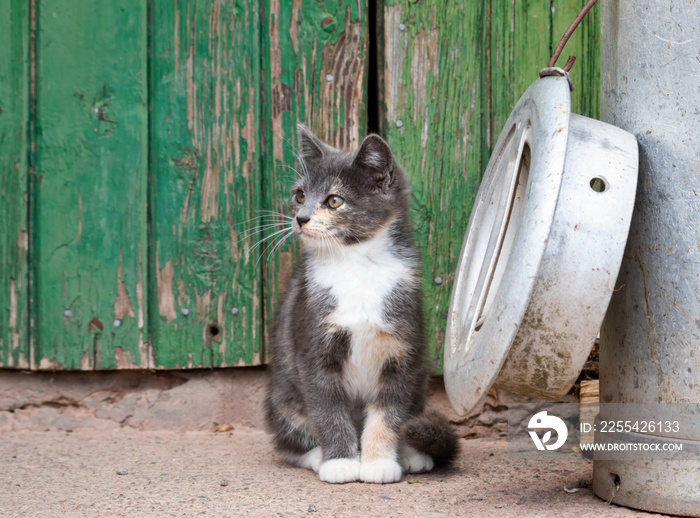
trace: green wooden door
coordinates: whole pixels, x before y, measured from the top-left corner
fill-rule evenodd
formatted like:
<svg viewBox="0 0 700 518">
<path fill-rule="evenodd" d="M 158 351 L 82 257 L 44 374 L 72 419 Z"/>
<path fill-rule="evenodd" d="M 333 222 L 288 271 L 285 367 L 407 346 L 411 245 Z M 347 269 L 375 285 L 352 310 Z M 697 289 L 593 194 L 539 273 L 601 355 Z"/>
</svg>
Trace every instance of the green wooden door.
<svg viewBox="0 0 700 518">
<path fill-rule="evenodd" d="M 413 211 L 424 259 L 424 280 L 431 346 L 438 368 L 453 272 L 472 203 L 493 142 L 517 98 L 532 81 L 583 0 L 386 1 L 314 0 L 202 0 L 85 2 L 81 0 L 0 0 L 0 331 L 0 366 L 39 369 L 189 368 L 263 364 L 265 337 L 300 250 L 294 241 L 251 251 L 257 240 L 277 230 L 295 172 L 295 123 L 301 120 L 336 147 L 357 147 L 368 128 L 382 132 L 413 178 Z M 597 115 L 598 25 L 595 14 L 586 20 L 566 49 L 580 58 L 574 68 L 574 111 L 591 116 Z M 264 222 L 264 232 L 250 235 L 249 228 Z"/>
</svg>

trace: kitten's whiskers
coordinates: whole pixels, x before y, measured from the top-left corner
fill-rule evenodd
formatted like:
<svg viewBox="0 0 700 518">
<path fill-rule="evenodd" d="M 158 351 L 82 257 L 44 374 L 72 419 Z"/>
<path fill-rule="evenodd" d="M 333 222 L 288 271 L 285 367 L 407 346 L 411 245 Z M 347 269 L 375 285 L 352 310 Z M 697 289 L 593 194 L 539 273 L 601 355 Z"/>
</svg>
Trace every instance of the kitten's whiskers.
<svg viewBox="0 0 700 518">
<path fill-rule="evenodd" d="M 346 257 L 345 250 L 337 236 L 329 232 L 328 234 L 334 244 L 341 253 L 342 254 L 344 259 L 346 259 Z"/>
<path fill-rule="evenodd" d="M 251 253 L 257 248 L 267 241 L 283 233 L 288 232 L 293 232 L 293 230 L 289 228 L 285 228 L 274 232 L 264 237 L 255 243 L 251 249 L 250 249 L 249 253 Z"/>
<path fill-rule="evenodd" d="M 281 245 L 294 233 L 293 229 L 289 228 L 290 229 L 284 229 L 282 232 L 286 231 L 287 233 L 275 241 L 275 240 L 268 244 L 266 248 L 262 252 L 255 265 L 257 267 L 260 261 L 265 254 L 270 248 L 274 244 L 272 251 L 268 253 L 268 262 L 274 254 L 277 249 Z M 279 235 L 279 232 L 274 233 Z"/>
</svg>

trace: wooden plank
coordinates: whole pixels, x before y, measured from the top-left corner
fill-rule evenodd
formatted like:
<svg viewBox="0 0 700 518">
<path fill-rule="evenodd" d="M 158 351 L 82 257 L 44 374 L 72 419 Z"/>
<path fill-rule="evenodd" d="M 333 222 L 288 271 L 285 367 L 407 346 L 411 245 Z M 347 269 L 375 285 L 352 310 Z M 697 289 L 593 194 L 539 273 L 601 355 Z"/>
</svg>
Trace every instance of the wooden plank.
<svg viewBox="0 0 700 518">
<path fill-rule="evenodd" d="M 255 261 L 246 256 L 246 242 L 241 240 L 248 221 L 257 216 L 260 207 L 260 41 L 258 3 L 252 0 L 241 2 L 213 0 L 199 1 L 178 0 L 152 3 L 152 40 L 153 63 L 151 81 L 152 129 L 152 192 L 151 196 L 153 263 L 151 288 L 156 296 L 151 299 L 155 366 L 159 368 L 178 368 L 261 364 L 261 285 Z"/>
<path fill-rule="evenodd" d="M 436 0 L 417 3 L 407 0 L 386 2 L 383 13 L 384 34 L 383 113 L 383 132 L 397 157 L 411 176 L 413 209 L 413 217 L 422 251 L 427 329 L 433 357 L 437 366 L 441 366 L 445 324 L 454 273 L 471 208 L 488 155 L 486 133 L 487 129 L 485 48 L 487 32 L 484 24 L 485 4 L 481 2 L 441 1 Z"/>
<path fill-rule="evenodd" d="M 0 367 L 28 368 L 30 363 L 29 346 L 28 292 L 28 227 L 27 208 L 28 186 L 28 152 L 29 96 L 29 8 L 26 0 L 11 0 L 0 3 L 0 220 L 2 224 L 0 228 Z"/>
<path fill-rule="evenodd" d="M 368 9 L 366 1 L 346 0 L 296 0 L 292 2 L 265 0 L 262 19 L 264 84 L 263 95 L 264 118 L 263 139 L 266 152 L 263 163 L 263 196 L 265 208 L 282 214 L 286 212 L 290 188 L 294 180 L 296 133 L 296 122 L 303 122 L 324 140 L 341 149 L 357 148 L 366 131 L 367 117 L 366 98 L 368 59 Z M 290 239 L 279 246 L 273 255 L 263 257 L 264 279 L 264 315 L 267 332 L 274 319 L 276 309 L 299 255 L 299 244 Z M 254 241 L 270 235 L 276 226 L 262 234 L 256 234 Z M 280 217 L 280 229 L 285 224 Z"/>
<path fill-rule="evenodd" d="M 84 2 L 80 0 L 37 0 L 36 87 L 36 160 L 37 188 L 34 200 L 36 252 L 37 339 L 34 347 L 37 369 L 106 369 L 149 366 L 145 280 L 148 249 L 146 207 L 147 181 L 147 2 L 138 0 L 113 0 L 109 2 Z"/>
</svg>

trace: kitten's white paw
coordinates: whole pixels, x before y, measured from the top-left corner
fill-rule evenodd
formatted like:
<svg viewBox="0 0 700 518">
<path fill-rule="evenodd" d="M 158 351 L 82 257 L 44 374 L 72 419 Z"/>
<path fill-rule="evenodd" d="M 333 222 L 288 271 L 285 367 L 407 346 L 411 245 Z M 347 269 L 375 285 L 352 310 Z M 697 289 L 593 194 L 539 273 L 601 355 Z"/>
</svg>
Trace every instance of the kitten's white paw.
<svg viewBox="0 0 700 518">
<path fill-rule="evenodd" d="M 359 480 L 360 476 L 360 463 L 359 459 L 351 459 L 343 458 L 341 459 L 332 459 L 321 463 L 318 472 L 320 480 L 325 482 L 334 483 L 345 483 Z"/>
<path fill-rule="evenodd" d="M 361 463 L 360 478 L 363 482 L 383 484 L 388 483 L 392 483 L 400 481 L 402 474 L 401 466 L 393 459 L 388 458 L 386 459 L 380 459 L 368 462 Z"/>
<path fill-rule="evenodd" d="M 318 446 L 304 454 L 293 453 L 289 452 L 282 452 L 285 459 L 289 464 L 299 467 L 312 470 L 318 473 L 322 460 L 322 451 L 320 446 Z"/>
<path fill-rule="evenodd" d="M 433 469 L 434 465 L 434 461 L 430 456 L 415 449 L 408 445 L 404 445 L 401 449 L 401 465 L 406 472 L 413 473 L 420 473 L 427 472 Z"/>
<path fill-rule="evenodd" d="M 322 462 L 322 451 L 320 446 L 317 446 L 302 456 L 300 461 L 301 467 L 313 470 L 314 472 L 318 473 Z"/>
</svg>

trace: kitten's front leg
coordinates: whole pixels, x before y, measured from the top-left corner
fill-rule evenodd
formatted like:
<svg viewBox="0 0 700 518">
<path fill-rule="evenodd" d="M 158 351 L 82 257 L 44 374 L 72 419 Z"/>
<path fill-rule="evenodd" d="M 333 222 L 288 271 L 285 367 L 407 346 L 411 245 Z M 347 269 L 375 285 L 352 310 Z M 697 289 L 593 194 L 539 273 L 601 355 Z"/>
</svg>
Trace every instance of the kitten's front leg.
<svg viewBox="0 0 700 518">
<path fill-rule="evenodd" d="M 318 471 L 320 480 L 332 483 L 344 483 L 360 480 L 360 461 L 358 447 L 357 433 L 351 417 L 350 402 L 342 382 L 343 365 L 349 349 L 349 335 L 343 332 L 331 333 L 314 362 L 310 362 L 315 370 L 309 377 L 311 381 L 307 396 L 310 403 L 310 412 L 319 436 L 319 441 L 323 455 L 323 460 Z"/>
<path fill-rule="evenodd" d="M 361 458 L 360 479 L 364 482 L 384 484 L 398 482 L 402 475 L 402 469 L 397 460 L 398 441 L 399 437 L 397 432 L 390 422 L 390 412 L 378 405 L 372 405 L 368 408 L 361 440 Z"/>
</svg>

